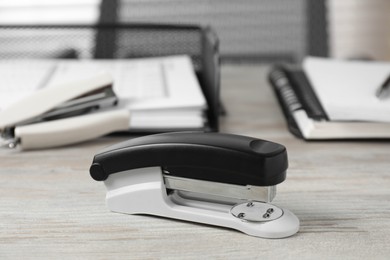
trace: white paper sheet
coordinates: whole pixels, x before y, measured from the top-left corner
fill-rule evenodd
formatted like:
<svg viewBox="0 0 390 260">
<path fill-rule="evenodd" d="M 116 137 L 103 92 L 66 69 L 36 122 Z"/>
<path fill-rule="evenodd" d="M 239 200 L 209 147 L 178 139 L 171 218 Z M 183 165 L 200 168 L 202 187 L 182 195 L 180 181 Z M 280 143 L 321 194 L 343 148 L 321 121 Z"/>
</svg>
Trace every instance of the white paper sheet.
<svg viewBox="0 0 390 260">
<path fill-rule="evenodd" d="M 390 74 L 390 63 L 381 62 L 359 61 L 344 61 L 331 59 L 308 57 L 303 61 L 303 68 L 311 84 L 326 112 L 331 120 L 354 121 L 369 121 L 390 122 L 390 99 L 381 100 L 376 97 L 375 93 L 380 86 Z"/>
</svg>

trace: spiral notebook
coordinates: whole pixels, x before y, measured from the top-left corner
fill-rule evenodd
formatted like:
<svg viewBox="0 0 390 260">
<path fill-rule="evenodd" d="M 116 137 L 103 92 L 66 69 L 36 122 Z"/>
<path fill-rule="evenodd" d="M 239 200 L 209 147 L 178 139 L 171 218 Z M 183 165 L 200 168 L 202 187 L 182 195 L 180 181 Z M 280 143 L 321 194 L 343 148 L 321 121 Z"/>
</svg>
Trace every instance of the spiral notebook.
<svg viewBox="0 0 390 260">
<path fill-rule="evenodd" d="M 307 140 L 358 139 L 390 139 L 390 100 L 380 100 L 374 95 L 380 84 L 390 73 L 390 63 L 351 61 L 345 61 L 310 57 L 305 59 L 302 66 L 285 65 L 285 64 L 274 66 L 269 75 L 269 80 L 271 84 L 285 115 L 290 132 L 297 136 Z"/>
</svg>

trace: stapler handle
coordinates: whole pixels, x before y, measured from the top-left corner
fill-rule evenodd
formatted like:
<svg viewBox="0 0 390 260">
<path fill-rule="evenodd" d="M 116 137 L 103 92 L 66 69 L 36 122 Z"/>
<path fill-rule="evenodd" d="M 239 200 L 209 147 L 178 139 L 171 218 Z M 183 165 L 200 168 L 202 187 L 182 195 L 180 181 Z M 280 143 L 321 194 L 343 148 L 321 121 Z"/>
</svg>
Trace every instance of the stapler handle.
<svg viewBox="0 0 390 260">
<path fill-rule="evenodd" d="M 271 186 L 285 181 L 288 164 L 286 148 L 279 144 L 269 141 L 231 134 L 182 132 L 180 133 L 170 133 L 146 136 L 129 140 L 110 147 L 95 156 L 90 171 L 92 178 L 98 181 L 106 180 L 112 174 L 138 168 L 161 166 L 164 172 L 173 176 L 242 185 Z"/>
</svg>

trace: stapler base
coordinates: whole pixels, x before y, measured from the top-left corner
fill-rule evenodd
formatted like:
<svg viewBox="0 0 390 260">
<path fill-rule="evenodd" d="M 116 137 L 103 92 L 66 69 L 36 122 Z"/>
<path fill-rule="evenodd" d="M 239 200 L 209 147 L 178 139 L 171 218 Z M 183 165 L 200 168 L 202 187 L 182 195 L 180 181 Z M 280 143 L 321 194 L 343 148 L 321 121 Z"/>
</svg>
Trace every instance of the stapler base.
<svg viewBox="0 0 390 260">
<path fill-rule="evenodd" d="M 104 182 L 107 189 L 107 194 L 106 199 L 108 208 L 112 211 L 121 213 L 132 214 L 144 214 L 153 215 L 231 228 L 253 236 L 267 238 L 281 238 L 290 236 L 296 233 L 299 228 L 299 221 L 297 217 L 287 209 L 282 209 L 267 203 L 255 201 L 246 201 L 242 200 L 240 204 L 236 199 L 230 202 L 226 199 L 222 201 L 202 199 L 194 199 L 195 196 L 190 197 L 184 196 L 178 191 L 167 190 L 162 175 L 162 171 L 160 167 L 149 167 L 133 170 L 125 171 L 110 175 Z"/>
</svg>

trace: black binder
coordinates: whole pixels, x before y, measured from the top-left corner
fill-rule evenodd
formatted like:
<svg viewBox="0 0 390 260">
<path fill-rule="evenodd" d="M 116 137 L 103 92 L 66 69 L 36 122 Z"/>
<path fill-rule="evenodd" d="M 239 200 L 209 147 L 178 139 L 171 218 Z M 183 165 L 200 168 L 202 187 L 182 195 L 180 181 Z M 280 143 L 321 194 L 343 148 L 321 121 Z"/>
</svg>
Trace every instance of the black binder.
<svg viewBox="0 0 390 260">
<path fill-rule="evenodd" d="M 318 120 L 328 120 L 328 118 L 313 90 L 305 74 L 301 68 L 293 65 L 283 64 L 278 64 L 271 69 L 268 79 L 279 102 L 287 122 L 288 128 L 291 133 L 300 138 L 303 138 L 302 134 L 293 117 L 292 112 L 298 109 L 304 109 L 311 118 Z"/>
</svg>

